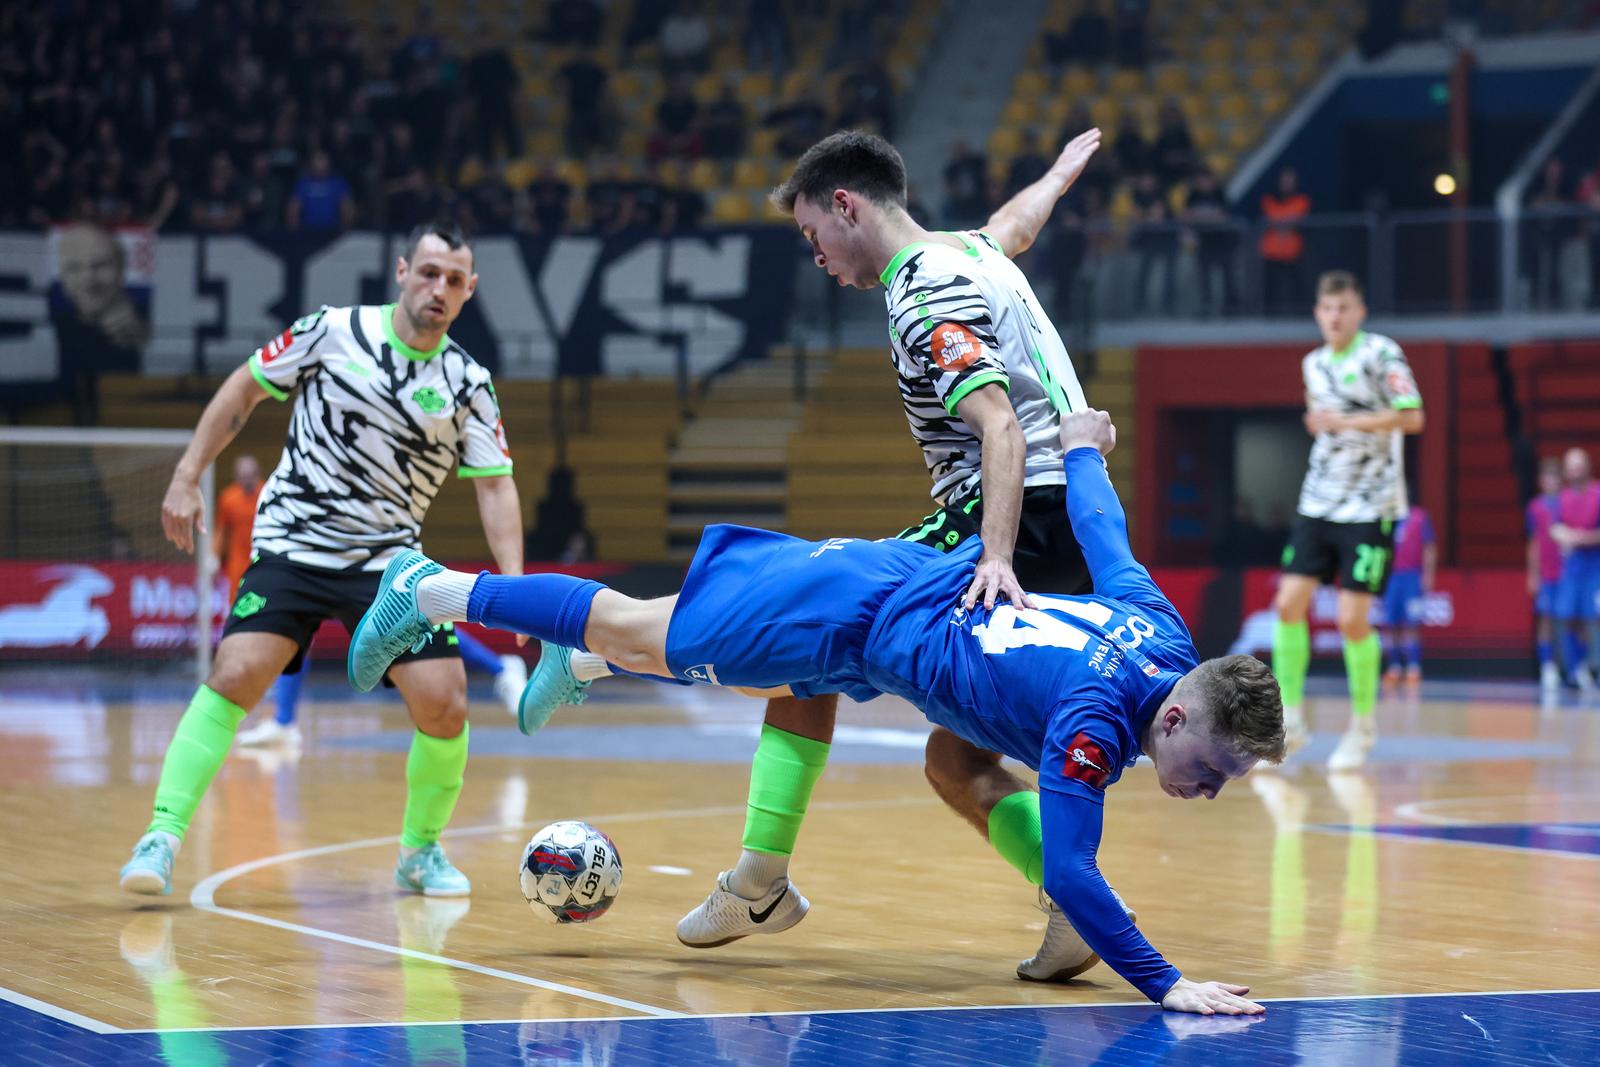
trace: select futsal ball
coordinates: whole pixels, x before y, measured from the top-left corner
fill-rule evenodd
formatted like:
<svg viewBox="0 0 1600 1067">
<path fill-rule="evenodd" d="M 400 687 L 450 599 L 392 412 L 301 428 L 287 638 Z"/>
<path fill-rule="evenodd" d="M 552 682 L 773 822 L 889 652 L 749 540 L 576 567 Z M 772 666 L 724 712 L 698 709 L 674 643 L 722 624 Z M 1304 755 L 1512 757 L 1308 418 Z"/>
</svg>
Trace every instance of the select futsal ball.
<svg viewBox="0 0 1600 1067">
<path fill-rule="evenodd" d="M 562 924 L 591 922 L 604 914 L 616 899 L 622 880 L 622 864 L 615 845 L 607 834 L 582 821 L 557 821 L 538 831 L 523 849 L 519 867 L 519 878 L 522 894 L 534 913 L 547 922 Z"/>
</svg>

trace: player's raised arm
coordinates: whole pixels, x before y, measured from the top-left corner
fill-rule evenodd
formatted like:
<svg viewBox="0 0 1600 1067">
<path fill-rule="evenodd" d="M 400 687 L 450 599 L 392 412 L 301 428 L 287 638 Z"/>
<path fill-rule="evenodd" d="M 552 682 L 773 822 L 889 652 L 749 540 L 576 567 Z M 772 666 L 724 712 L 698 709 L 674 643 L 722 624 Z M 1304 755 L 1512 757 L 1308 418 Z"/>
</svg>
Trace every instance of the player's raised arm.
<svg viewBox="0 0 1600 1067">
<path fill-rule="evenodd" d="M 1114 568 L 1133 560 L 1128 536 L 1125 513 L 1109 480 L 1103 457 L 1116 446 L 1116 430 L 1107 413 L 1095 408 L 1063 415 L 1060 434 L 1067 477 L 1067 509 L 1075 537 L 1083 551 L 1097 590 L 1104 593 L 1103 584 Z"/>
<path fill-rule="evenodd" d="M 1005 255 L 1013 259 L 1029 248 L 1052 213 L 1056 203 L 1082 173 L 1090 158 L 1100 145 L 1101 131 L 1093 127 L 1069 142 L 1046 174 L 1020 191 L 993 213 L 983 229 L 999 243 Z"/>
<path fill-rule="evenodd" d="M 1159 954 L 1133 923 L 1099 871 L 1096 858 L 1103 822 L 1103 805 L 1086 796 L 1045 788 L 1040 795 L 1045 890 L 1063 911 L 1090 949 L 1139 991 L 1167 1010 L 1203 1014 L 1261 1014 L 1265 1008 L 1243 997 L 1249 987 L 1216 982 L 1197 983 L 1188 980 Z"/>
</svg>

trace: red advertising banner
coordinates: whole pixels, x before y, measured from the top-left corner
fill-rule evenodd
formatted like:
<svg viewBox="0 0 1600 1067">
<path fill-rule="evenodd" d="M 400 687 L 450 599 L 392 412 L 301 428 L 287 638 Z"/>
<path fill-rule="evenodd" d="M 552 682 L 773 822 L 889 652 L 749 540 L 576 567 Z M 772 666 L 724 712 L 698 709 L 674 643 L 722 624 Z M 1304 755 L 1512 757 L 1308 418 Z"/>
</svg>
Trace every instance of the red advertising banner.
<svg viewBox="0 0 1600 1067">
<path fill-rule="evenodd" d="M 0 561 L 0 657 L 43 659 L 158 656 L 179 657 L 195 649 L 197 604 L 194 566 L 177 563 L 76 563 Z M 528 571 L 550 570 L 603 580 L 626 569 L 623 565 L 591 564 L 551 565 L 529 565 Z M 314 640 L 318 655 L 342 655 L 348 646 L 348 633 L 336 622 L 323 625 Z M 212 594 L 213 635 L 219 633 L 228 607 L 228 591 L 220 578 Z M 473 628 L 494 649 L 508 652 L 516 647 L 513 635 Z M 476 564 L 462 569 L 482 569 Z"/>
</svg>

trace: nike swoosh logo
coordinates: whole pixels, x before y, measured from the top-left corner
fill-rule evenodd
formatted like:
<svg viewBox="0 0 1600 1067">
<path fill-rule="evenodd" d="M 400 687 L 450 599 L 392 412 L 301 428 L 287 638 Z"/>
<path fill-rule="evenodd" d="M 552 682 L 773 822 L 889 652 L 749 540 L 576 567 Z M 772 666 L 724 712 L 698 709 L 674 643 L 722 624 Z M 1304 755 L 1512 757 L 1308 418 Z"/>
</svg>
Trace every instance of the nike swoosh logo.
<svg viewBox="0 0 1600 1067">
<path fill-rule="evenodd" d="M 758 913 L 753 909 L 749 909 L 749 916 L 752 922 L 762 924 L 771 916 L 779 904 L 786 898 L 789 889 L 786 885 L 785 890 L 781 893 L 762 911 Z"/>
</svg>

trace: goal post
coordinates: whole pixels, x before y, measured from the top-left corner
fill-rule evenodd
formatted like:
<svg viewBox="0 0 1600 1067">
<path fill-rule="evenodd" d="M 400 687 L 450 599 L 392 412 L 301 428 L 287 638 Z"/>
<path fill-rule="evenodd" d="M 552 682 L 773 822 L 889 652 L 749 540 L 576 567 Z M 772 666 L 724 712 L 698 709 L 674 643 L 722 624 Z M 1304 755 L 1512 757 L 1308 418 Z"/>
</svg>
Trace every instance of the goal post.
<svg viewBox="0 0 1600 1067">
<path fill-rule="evenodd" d="M 126 671 L 190 667 L 201 683 L 209 672 L 215 624 L 228 594 L 217 586 L 213 537 L 215 506 L 214 469 L 208 465 L 200 478 L 205 520 L 192 557 L 165 540 L 160 509 L 173 470 L 192 437 L 190 431 L 67 427 L 0 427 L 0 664 L 79 664 Z"/>
</svg>

